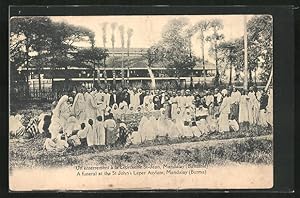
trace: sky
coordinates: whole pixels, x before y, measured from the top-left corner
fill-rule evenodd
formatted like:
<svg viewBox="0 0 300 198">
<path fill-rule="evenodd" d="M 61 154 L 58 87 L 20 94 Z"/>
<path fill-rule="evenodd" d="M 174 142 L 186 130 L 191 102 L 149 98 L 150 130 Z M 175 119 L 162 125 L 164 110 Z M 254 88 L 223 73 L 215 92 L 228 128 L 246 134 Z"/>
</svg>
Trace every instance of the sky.
<svg viewBox="0 0 300 198">
<path fill-rule="evenodd" d="M 106 47 L 111 47 L 111 29 L 110 24 L 115 22 L 118 26 L 122 24 L 125 28 L 125 34 L 128 28 L 133 28 L 133 35 L 131 41 L 131 47 L 136 48 L 147 48 L 161 39 L 161 33 L 164 25 L 171 19 L 183 17 L 188 18 L 191 26 L 201 20 L 217 19 L 223 20 L 224 28 L 219 32 L 224 34 L 225 40 L 229 40 L 242 37 L 244 33 L 244 15 L 149 15 L 139 16 L 135 15 L 133 16 L 127 15 L 125 16 L 61 16 L 49 17 L 56 22 L 64 22 L 75 25 L 85 27 L 95 32 L 96 47 L 103 47 L 102 36 L 102 24 L 106 21 L 108 23 L 107 30 L 107 40 Z M 192 37 L 192 48 L 194 55 L 199 56 L 201 55 L 200 42 L 196 35 Z M 121 42 L 118 28 L 115 29 L 115 36 L 116 40 L 115 47 L 121 47 Z M 205 46 L 206 60 L 213 61 L 211 57 L 207 56 L 209 47 L 208 42 Z M 247 20 L 254 16 L 248 15 L 247 14 Z M 126 33 L 125 35 L 125 47 L 126 45 Z M 80 45 L 84 46 L 87 44 L 82 44 Z"/>
</svg>

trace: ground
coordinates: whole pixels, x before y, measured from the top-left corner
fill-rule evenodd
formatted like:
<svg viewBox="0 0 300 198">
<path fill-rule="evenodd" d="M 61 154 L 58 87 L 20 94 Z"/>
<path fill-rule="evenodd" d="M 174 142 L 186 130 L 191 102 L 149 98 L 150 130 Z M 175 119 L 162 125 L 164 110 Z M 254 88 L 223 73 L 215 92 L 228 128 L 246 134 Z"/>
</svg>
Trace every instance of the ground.
<svg viewBox="0 0 300 198">
<path fill-rule="evenodd" d="M 10 169 L 16 168 L 55 167 L 59 167 L 79 165 L 88 165 L 107 166 L 112 165 L 116 167 L 121 166 L 154 166 L 158 164 L 162 164 L 183 165 L 190 164 L 194 166 L 227 165 L 233 163 L 240 163 L 263 164 L 271 165 L 273 161 L 273 136 L 271 128 L 264 128 L 255 126 L 248 129 L 242 128 L 239 132 L 217 133 L 197 137 L 180 139 L 170 139 L 167 137 L 160 137 L 154 140 L 143 143 L 139 145 L 130 145 L 126 147 L 119 147 L 97 151 L 81 146 L 77 148 L 69 149 L 63 152 L 48 152 L 42 149 L 43 144 L 46 138 L 42 133 L 33 138 L 28 140 L 18 139 L 9 139 L 9 145 L 10 147 L 9 154 Z M 30 110 L 21 109 L 16 112 L 23 113 L 27 116 L 37 115 L 42 112 L 49 109 L 49 104 L 43 106 L 39 105 L 31 106 L 29 104 L 23 107 Z"/>
</svg>

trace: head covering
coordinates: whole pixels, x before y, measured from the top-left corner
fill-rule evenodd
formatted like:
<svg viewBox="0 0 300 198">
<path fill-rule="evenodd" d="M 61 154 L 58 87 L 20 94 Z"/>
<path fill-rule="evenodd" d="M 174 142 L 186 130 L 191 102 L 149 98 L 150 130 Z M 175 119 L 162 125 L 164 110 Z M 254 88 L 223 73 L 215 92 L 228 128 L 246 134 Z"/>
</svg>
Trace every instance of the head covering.
<svg viewBox="0 0 300 198">
<path fill-rule="evenodd" d="M 222 95 L 227 95 L 228 91 L 225 89 L 224 89 L 221 91 Z"/>
<path fill-rule="evenodd" d="M 60 109 L 60 108 L 63 103 L 68 101 L 69 97 L 66 95 L 65 95 L 61 97 L 53 111 L 53 116 L 58 116 Z"/>
</svg>

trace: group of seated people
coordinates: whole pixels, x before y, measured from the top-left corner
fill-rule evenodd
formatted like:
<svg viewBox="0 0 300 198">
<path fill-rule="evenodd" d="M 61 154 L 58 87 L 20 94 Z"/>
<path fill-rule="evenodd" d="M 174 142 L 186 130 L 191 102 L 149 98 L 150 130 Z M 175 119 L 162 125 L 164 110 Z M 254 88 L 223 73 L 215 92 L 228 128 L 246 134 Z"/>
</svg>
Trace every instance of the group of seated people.
<svg viewBox="0 0 300 198">
<path fill-rule="evenodd" d="M 222 90 L 217 89 L 211 90 L 148 90 L 121 88 L 118 91 L 105 89 L 89 89 L 83 88 L 77 93 L 62 96 L 57 103 L 53 103 L 53 107 L 51 115 L 44 115 L 37 120 L 40 120 L 38 129 L 39 133 L 46 132 L 52 136 L 47 138 L 44 145 L 45 150 L 62 150 L 68 147 L 72 146 L 86 145 L 92 148 L 101 148 L 114 146 L 116 142 L 121 140 L 126 143 L 138 144 L 145 141 L 154 139 L 159 136 L 167 136 L 171 138 L 199 136 L 216 132 L 238 131 L 240 127 L 249 127 L 250 125 L 273 126 L 273 99 L 271 88 L 268 93 L 264 90 L 257 90 L 253 87 L 250 87 L 249 92 L 244 90 L 240 91 L 234 87 L 229 87 Z M 127 126 L 132 121 L 137 121 L 137 125 L 129 130 Z M 139 114 L 134 120 L 127 120 L 133 114 Z"/>
</svg>

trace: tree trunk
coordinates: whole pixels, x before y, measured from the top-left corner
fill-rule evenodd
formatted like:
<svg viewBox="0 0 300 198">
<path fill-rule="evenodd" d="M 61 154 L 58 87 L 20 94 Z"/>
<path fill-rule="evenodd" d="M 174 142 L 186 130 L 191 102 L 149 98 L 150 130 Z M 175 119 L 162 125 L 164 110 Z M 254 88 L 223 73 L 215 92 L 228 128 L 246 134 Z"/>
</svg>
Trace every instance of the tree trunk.
<svg viewBox="0 0 300 198">
<path fill-rule="evenodd" d="M 229 85 L 232 85 L 232 66 L 230 64 L 230 72 L 229 81 Z"/>
<path fill-rule="evenodd" d="M 201 34 L 200 38 L 201 36 L 201 45 L 202 57 L 203 69 L 204 83 L 206 83 L 206 75 L 205 64 L 204 49 L 204 35 L 203 31 L 200 32 Z"/>
</svg>

